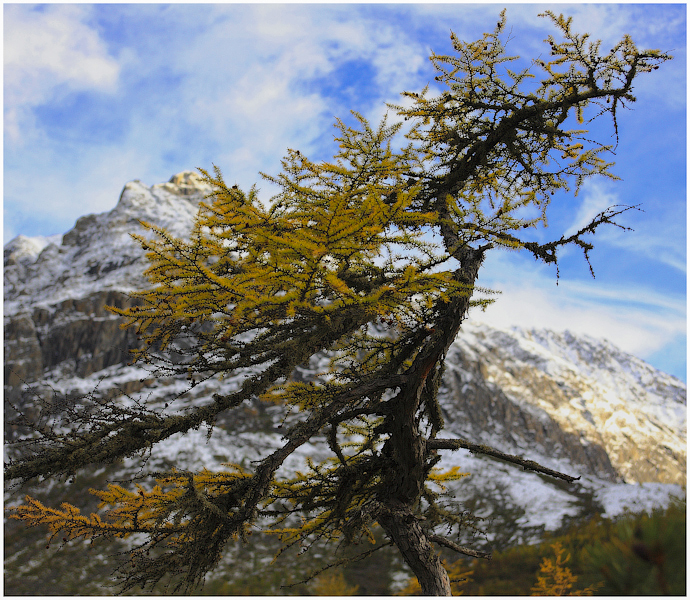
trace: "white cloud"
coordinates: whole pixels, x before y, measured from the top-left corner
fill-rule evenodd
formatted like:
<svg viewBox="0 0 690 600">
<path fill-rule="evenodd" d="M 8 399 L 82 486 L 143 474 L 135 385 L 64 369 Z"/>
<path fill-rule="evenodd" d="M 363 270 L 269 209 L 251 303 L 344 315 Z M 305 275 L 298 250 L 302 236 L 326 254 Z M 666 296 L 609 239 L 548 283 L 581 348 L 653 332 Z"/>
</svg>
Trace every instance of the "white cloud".
<svg viewBox="0 0 690 600">
<path fill-rule="evenodd" d="M 31 108 L 49 102 L 58 95 L 68 90 L 100 90 L 110 92 L 115 90 L 119 73 L 117 61 L 111 57 L 97 32 L 85 23 L 89 15 L 89 7 L 82 5 L 46 5 L 40 10 L 34 10 L 22 5 L 6 5 L 4 19 L 4 79 L 5 131 L 12 141 L 18 141 L 24 134 L 23 128 L 31 125 Z"/>
<path fill-rule="evenodd" d="M 180 114 L 167 118 L 168 139 L 176 139 L 176 133 L 187 127 L 209 147 L 218 147 L 212 159 L 243 186 L 257 180 L 259 170 L 275 173 L 280 169 L 279 161 L 288 147 L 298 149 L 313 158 L 329 158 L 332 154 L 333 123 L 336 117 L 348 119 L 350 109 L 359 110 L 377 122 L 385 108 L 385 101 L 398 101 L 398 95 L 408 84 L 412 86 L 425 59 L 424 50 L 393 26 L 362 17 L 351 8 L 322 8 L 318 11 L 298 10 L 290 5 L 248 7 L 232 13 L 232 20 L 224 18 L 229 7 L 218 7 L 203 34 L 187 38 L 184 48 L 167 47 L 149 57 L 146 68 L 150 70 L 171 66 L 180 80 L 173 102 Z M 340 67 L 353 59 L 371 65 L 373 85 L 352 106 L 339 101 L 323 89 L 347 86 L 347 82 L 338 81 Z M 137 119 L 135 124 L 152 137 L 158 134 L 159 124 Z"/>
<path fill-rule="evenodd" d="M 637 220 L 640 224 L 633 224 L 634 235 L 615 227 L 602 228 L 597 234 L 597 242 L 645 256 L 649 259 L 657 261 L 682 272 L 686 272 L 686 245 L 680 245 L 679 240 L 685 240 L 685 215 L 667 205 L 663 211 L 654 210 L 650 213 L 644 213 L 641 219 L 631 212 L 617 220 L 623 223 Z M 617 193 L 610 192 L 606 182 L 590 179 L 584 183 L 579 196 L 582 200 L 572 224 L 563 235 L 567 236 L 572 235 L 587 225 L 600 213 L 608 208 L 623 205 Z M 678 203 L 679 208 L 683 205 Z"/>
<path fill-rule="evenodd" d="M 589 179 L 583 184 L 579 194 L 583 199 L 579 207 L 573 223 L 566 231 L 563 235 L 568 236 L 573 234 L 580 230 L 590 223 L 595 217 L 606 209 L 620 204 L 620 202 L 615 194 L 608 192 L 602 182 Z"/>
<path fill-rule="evenodd" d="M 648 357 L 664 347 L 670 340 L 685 333 L 686 320 L 680 305 L 666 309 L 659 307 L 659 312 L 651 311 L 647 308 L 628 306 L 621 294 L 622 290 L 616 290 L 611 293 L 619 301 L 610 304 L 598 302 L 594 299 L 577 295 L 570 290 L 549 291 L 543 288 L 508 285 L 502 287 L 503 294 L 481 314 L 477 309 L 472 314 L 473 318 L 494 326 L 507 328 L 512 326 L 544 328 L 560 331 L 566 330 L 609 340 L 625 351 L 643 358 Z"/>
<path fill-rule="evenodd" d="M 32 212 L 51 219 L 58 231 L 64 231 L 82 214 L 112 208 L 122 184 L 137 177 L 150 184 L 166 180 L 177 170 L 219 164 L 227 178 L 245 187 L 257 182 L 268 196 L 276 191 L 259 178 L 259 170 L 275 174 L 288 147 L 298 148 L 313 158 L 331 157 L 334 116 L 348 118 L 350 108 L 364 111 L 392 99 L 413 80 L 425 55 L 396 26 L 363 17 L 351 7 L 324 7 L 314 11 L 289 5 L 263 6 L 220 5 L 204 8 L 173 6 L 161 11 L 131 9 L 126 15 L 135 36 L 137 26 L 144 30 L 136 43 L 127 42 L 116 50 L 119 64 L 109 56 L 96 31 L 89 27 L 90 8 L 81 5 L 51 6 L 40 12 L 15 7 L 6 14 L 6 27 L 14 33 L 6 41 L 6 86 L 6 132 L 13 128 L 25 143 L 15 152 L 5 197 L 15 199 L 6 205 L 5 234 L 23 233 L 18 224 Z M 34 107 L 60 100 L 59 91 L 82 89 L 111 91 L 121 75 L 117 103 L 128 108 L 118 140 L 110 142 L 94 131 L 96 144 L 51 137 L 35 123 L 30 136 L 26 135 Z M 313 81 L 337 77 L 339 67 L 353 59 L 372 64 L 373 92 L 361 98 L 362 106 L 340 106 Z M 166 31 L 165 40 L 157 30 L 149 39 L 144 35 L 148 18 Z M 136 92 L 137 82 L 150 87 L 152 95 L 144 97 Z M 177 156 L 175 168 L 163 157 L 167 152 Z M 191 14 L 201 17 L 195 28 L 188 28 Z M 33 47 L 31 60 L 19 60 Z"/>
</svg>

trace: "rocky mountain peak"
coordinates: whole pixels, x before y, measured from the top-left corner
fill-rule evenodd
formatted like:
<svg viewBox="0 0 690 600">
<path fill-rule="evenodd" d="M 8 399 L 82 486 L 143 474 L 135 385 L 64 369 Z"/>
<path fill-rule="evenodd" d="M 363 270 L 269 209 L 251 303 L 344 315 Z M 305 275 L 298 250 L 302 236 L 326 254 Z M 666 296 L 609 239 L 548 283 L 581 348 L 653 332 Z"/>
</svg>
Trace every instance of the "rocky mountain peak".
<svg viewBox="0 0 690 600">
<path fill-rule="evenodd" d="M 211 186 L 203 180 L 202 176 L 197 171 L 184 171 L 172 176 L 168 182 L 163 184 L 157 184 L 154 188 L 159 186 L 168 190 L 172 193 L 176 193 L 184 195 L 192 195 L 200 193 L 210 193 L 212 190 Z"/>
<path fill-rule="evenodd" d="M 106 290 L 130 291 L 146 284 L 143 278 L 142 250 L 130 234 L 146 234 L 141 221 L 165 227 L 176 236 L 184 236 L 189 232 L 200 203 L 211 192 L 211 188 L 195 172 L 185 171 L 173 176 L 168 182 L 149 186 L 137 180 L 125 184 L 115 207 L 108 212 L 83 216 L 77 220 L 74 227 L 62 236 L 29 238 L 21 235 L 13 239 L 4 248 L 4 286 L 5 314 L 13 314 L 37 305 L 45 306 L 70 298 L 82 298 L 96 291 Z"/>
</svg>

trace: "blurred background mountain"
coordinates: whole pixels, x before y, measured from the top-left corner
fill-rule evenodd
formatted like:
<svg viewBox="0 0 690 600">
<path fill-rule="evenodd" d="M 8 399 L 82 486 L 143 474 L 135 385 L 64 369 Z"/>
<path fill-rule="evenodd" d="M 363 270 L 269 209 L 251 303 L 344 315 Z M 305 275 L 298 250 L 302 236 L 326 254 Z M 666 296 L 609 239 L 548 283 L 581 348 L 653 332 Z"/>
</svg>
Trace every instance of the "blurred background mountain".
<svg viewBox="0 0 690 600">
<path fill-rule="evenodd" d="M 463 437 L 582 478 L 571 485 L 461 450 L 445 454 L 439 467 L 459 466 L 472 475 L 452 485 L 450 501 L 482 518 L 483 535 L 468 531 L 467 544 L 500 554 L 523 547 L 532 558 L 527 574 L 539 569 L 538 552 L 549 550 L 546 541 L 571 530 L 606 522 L 609 533 L 631 513 L 665 515 L 685 497 L 687 446 L 687 385 L 601 339 L 548 330 L 498 329 L 469 320 L 449 351 L 440 400 L 446 424 L 443 437 Z M 199 203 L 210 190 L 194 172 L 182 172 L 166 183 L 148 186 L 137 180 L 126 185 L 113 211 L 82 217 L 64 236 L 14 238 L 4 246 L 4 281 L 5 399 L 29 416 L 39 413 L 39 397 L 68 402 L 95 389 L 111 398 L 144 398 L 148 406 L 178 410 L 237 385 L 232 377 L 204 382 L 190 389 L 185 379 L 157 378 L 139 365 L 130 365 L 129 350 L 138 344 L 132 331 L 119 328 L 119 320 L 104 307 L 132 305 L 127 293 L 145 286 L 143 253 L 130 234 L 144 232 L 140 221 L 161 225 L 179 237 L 189 232 Z M 208 576 L 207 593 L 232 594 L 332 593 L 385 594 L 404 588 L 409 576 L 395 553 L 387 551 L 308 584 L 282 587 L 299 581 L 326 559 L 317 546 L 305 560 L 288 553 L 272 565 L 276 542 L 254 535 L 249 546 L 229 547 L 217 572 Z M 5 522 L 5 594 L 110 594 L 109 577 L 121 558 L 124 542 L 55 545 L 47 550 L 45 532 Z M 216 468 L 227 462 L 247 464 L 265 450 L 280 445 L 281 408 L 256 402 L 236 408 L 219 421 L 208 439 L 206 430 L 173 437 L 158 445 L 142 472 L 154 472 L 175 463 L 187 469 Z M 14 504 L 27 492 L 48 503 L 70 502 L 92 511 L 96 504 L 87 489 L 140 474 L 143 465 L 130 460 L 91 468 L 72 479 L 5 490 L 5 503 Z M 299 469 L 308 456 L 317 459 L 329 453 L 325 439 L 303 446 L 283 469 Z M 5 403 L 5 442 L 23 433 L 7 423 L 14 413 Z M 299 373 L 305 381 L 316 376 L 322 357 L 317 357 Z M 484 589 L 473 593 L 524 593 Z M 585 564 L 580 544 L 576 562 Z M 18 450 L 6 445 L 6 456 Z"/>
</svg>

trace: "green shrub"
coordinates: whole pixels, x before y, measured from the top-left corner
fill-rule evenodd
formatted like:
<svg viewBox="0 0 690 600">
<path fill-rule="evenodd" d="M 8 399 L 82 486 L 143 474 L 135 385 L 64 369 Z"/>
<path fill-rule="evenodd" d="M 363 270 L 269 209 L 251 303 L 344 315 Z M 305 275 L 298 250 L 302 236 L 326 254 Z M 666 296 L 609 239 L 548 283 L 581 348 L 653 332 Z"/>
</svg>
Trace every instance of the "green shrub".
<svg viewBox="0 0 690 600">
<path fill-rule="evenodd" d="M 626 514 L 615 519 L 604 518 L 598 515 L 584 521 L 574 522 L 560 532 L 547 534 L 539 545 L 523 545 L 495 552 L 491 561 L 461 559 L 453 564 L 455 569 L 473 570 L 471 580 L 463 584 L 462 589 L 465 595 L 530 595 L 540 575 L 540 568 L 545 558 L 553 560 L 553 545 L 558 544 L 564 556 L 570 556 L 567 565 L 570 576 L 577 581 L 577 590 L 591 590 L 597 595 L 686 595 L 686 501 L 678 501 L 667 508 L 656 510 L 649 514 Z"/>
<path fill-rule="evenodd" d="M 664 510 L 656 510 L 650 515 L 629 516 L 617 522 L 612 537 L 598 540 L 588 550 L 590 565 L 604 576 L 605 584 L 600 593 L 608 595 L 686 595 L 686 503 L 677 502 Z"/>
</svg>

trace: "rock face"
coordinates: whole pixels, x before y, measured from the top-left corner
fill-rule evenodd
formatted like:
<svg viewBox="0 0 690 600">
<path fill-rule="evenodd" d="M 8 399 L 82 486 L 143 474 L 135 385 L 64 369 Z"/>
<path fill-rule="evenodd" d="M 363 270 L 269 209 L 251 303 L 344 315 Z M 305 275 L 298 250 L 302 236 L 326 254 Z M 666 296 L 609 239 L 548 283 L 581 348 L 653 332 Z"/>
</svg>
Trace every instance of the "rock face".
<svg viewBox="0 0 690 600">
<path fill-rule="evenodd" d="M 41 379 L 44 371 L 52 371 L 57 368 L 60 372 L 85 377 L 112 365 L 127 362 L 130 349 L 136 346 L 137 341 L 133 331 L 120 329 L 120 319 L 106 310 L 107 305 L 122 308 L 132 306 L 132 301 L 127 295 L 117 291 L 103 291 L 90 294 L 84 298 L 66 299 L 48 308 L 35 307 L 30 311 L 25 311 L 5 320 L 5 383 L 14 389 L 23 382 L 34 382 Z"/>
<path fill-rule="evenodd" d="M 680 381 L 621 351 L 607 341 L 542 330 L 499 330 L 467 323 L 448 356 L 449 367 L 445 381 L 448 397 L 468 421 L 467 435 L 478 431 L 488 444 L 498 436 L 499 444 L 517 453 L 538 448 L 539 454 L 566 457 L 590 474 L 609 480 L 631 483 L 661 482 L 685 485 L 686 459 L 686 386 Z"/>
<path fill-rule="evenodd" d="M 603 341 L 549 331 L 499 330 L 469 322 L 449 351 L 441 396 L 448 434 L 495 446 L 505 452 L 522 455 L 557 469 L 582 475 L 598 487 L 636 483 L 685 485 L 686 459 L 686 385 Z M 89 390 L 102 377 L 102 387 L 147 394 L 151 402 L 165 402 L 180 395 L 180 381 L 151 379 L 137 367 L 127 367 L 129 351 L 137 342 L 131 330 L 122 330 L 106 306 L 128 307 L 133 300 L 126 294 L 147 284 L 142 274 L 146 264 L 140 247 L 130 234 L 148 235 L 140 221 L 163 226 L 179 237 L 187 234 L 200 203 L 211 190 L 195 173 L 186 172 L 173 176 L 169 182 L 148 187 L 137 180 L 126 185 L 115 208 L 107 213 L 82 217 L 66 235 L 47 238 L 16 237 L 4 247 L 5 283 L 5 396 L 16 402 L 26 383 L 52 388 Z M 493 462 L 470 467 L 476 486 L 492 484 Z M 252 413 L 272 419 L 263 407 L 247 407 L 234 423 L 245 428 Z M 515 501 L 533 505 L 534 494 L 547 494 L 544 487 L 530 494 L 514 492 Z M 209 382 L 206 388 L 197 387 L 195 394 L 214 392 L 221 383 Z M 220 462 L 241 461 L 241 456 L 228 457 L 227 446 Z M 543 485 L 536 476 L 518 485 Z"/>
<path fill-rule="evenodd" d="M 4 247 L 4 285 L 5 385 L 13 389 L 21 382 L 40 381 L 44 371 L 58 369 L 62 375 L 86 376 L 110 366 L 128 361 L 129 351 L 136 343 L 134 332 L 120 329 L 119 319 L 107 310 L 106 306 L 127 307 L 133 302 L 126 293 L 145 286 L 145 262 L 141 248 L 131 234 L 148 235 L 141 221 L 163 226 L 180 236 L 188 232 L 200 203 L 211 190 L 195 172 L 184 172 L 174 176 L 169 182 L 148 187 L 136 180 L 125 185 L 115 209 L 104 214 L 82 216 L 66 235 L 47 238 L 29 238 L 18 236 Z"/>
</svg>

